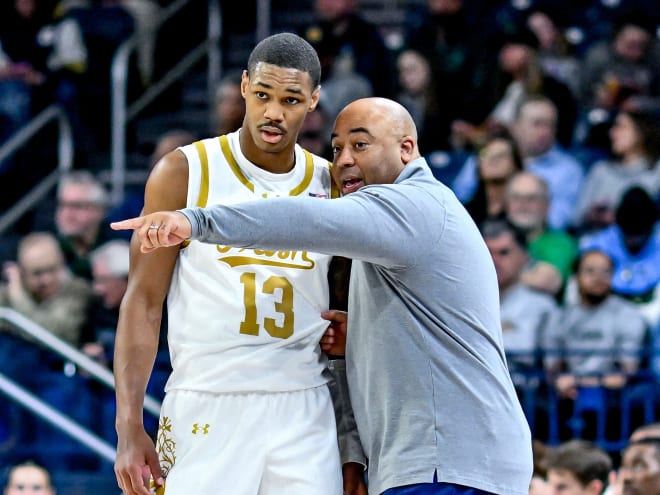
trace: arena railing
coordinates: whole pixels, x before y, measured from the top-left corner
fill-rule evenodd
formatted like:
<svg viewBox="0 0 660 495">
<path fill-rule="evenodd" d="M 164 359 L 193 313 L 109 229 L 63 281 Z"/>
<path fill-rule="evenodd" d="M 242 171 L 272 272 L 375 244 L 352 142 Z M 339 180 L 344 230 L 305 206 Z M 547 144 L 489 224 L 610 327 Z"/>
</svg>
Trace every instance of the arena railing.
<svg viewBox="0 0 660 495">
<path fill-rule="evenodd" d="M 114 462 L 116 452 L 114 448 L 97 436 L 54 408 L 27 391 L 0 372 L 0 392 L 63 432 L 76 439 L 105 459 Z M 0 307 L 0 320 L 8 323 L 19 332 L 28 336 L 41 345 L 51 350 L 70 362 L 107 387 L 114 390 L 114 376 L 110 370 L 87 356 L 74 347 L 63 341 L 44 328 L 12 309 L 5 307 Z M 146 394 L 144 402 L 144 411 L 156 417 L 159 416 L 161 404 L 158 400 Z"/>
<path fill-rule="evenodd" d="M 0 148 L 0 163 L 13 155 L 47 125 L 54 121 L 58 124 L 59 138 L 57 142 L 57 168 L 44 178 L 32 189 L 0 217 L 0 235 L 4 234 L 11 227 L 27 212 L 40 202 L 43 198 L 57 183 L 60 175 L 71 169 L 73 165 L 74 147 L 72 132 L 70 122 L 63 109 L 57 105 L 51 105 L 39 113 L 33 120 L 10 137 Z"/>
<path fill-rule="evenodd" d="M 118 48 L 113 59 L 111 70 L 112 85 L 111 142 L 111 198 L 114 204 L 119 204 L 123 198 L 126 179 L 126 128 L 143 110 L 170 86 L 179 80 L 205 56 L 207 56 L 207 81 L 209 100 L 211 102 L 214 89 L 220 77 L 221 57 L 220 45 L 221 29 L 221 14 L 219 2 L 215 0 L 208 0 L 207 38 L 186 55 L 130 105 L 127 104 L 127 87 L 130 57 L 139 45 L 142 35 L 137 33 Z M 154 29 L 158 29 L 168 20 L 178 13 L 194 0 L 178 0 L 163 10 Z"/>
<path fill-rule="evenodd" d="M 127 83 L 130 57 L 139 46 L 146 33 L 136 33 L 116 50 L 110 72 L 112 80 L 111 149 L 111 197 L 115 205 L 123 199 L 126 178 L 126 126 L 132 121 L 156 98 L 171 85 L 184 77 L 189 70 L 206 55 L 208 64 L 207 71 L 209 99 L 220 77 L 221 57 L 220 45 L 221 27 L 221 14 L 218 0 L 208 0 L 208 8 L 207 39 L 184 57 L 158 81 L 153 84 L 137 99 L 129 106 L 127 102 Z M 42 129 L 52 121 L 57 121 L 59 128 L 58 145 L 58 168 L 46 177 L 0 217 L 0 236 L 12 227 L 22 216 L 33 208 L 57 185 L 60 176 L 73 167 L 74 155 L 74 143 L 70 124 L 65 112 L 55 103 L 44 110 L 0 147 L 0 162 L 11 156 L 28 143 Z M 153 25 L 153 34 L 157 32 L 165 22 L 181 11 L 186 6 L 198 0 L 178 0 L 162 10 Z"/>
</svg>

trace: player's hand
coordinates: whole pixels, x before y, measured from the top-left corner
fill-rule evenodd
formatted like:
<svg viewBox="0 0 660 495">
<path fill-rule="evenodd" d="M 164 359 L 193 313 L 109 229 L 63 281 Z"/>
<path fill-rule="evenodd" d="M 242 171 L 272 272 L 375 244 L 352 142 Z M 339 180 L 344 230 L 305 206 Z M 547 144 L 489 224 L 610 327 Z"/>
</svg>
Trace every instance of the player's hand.
<svg viewBox="0 0 660 495">
<path fill-rule="evenodd" d="M 341 356 L 345 355 L 347 327 L 347 312 L 338 310 L 330 310 L 321 312 L 321 317 L 331 322 L 320 340 L 321 349 L 328 354 L 337 356 Z"/>
<path fill-rule="evenodd" d="M 367 495 L 368 493 L 365 480 L 364 472 L 364 468 L 360 463 L 350 462 L 344 464 L 342 468 L 343 478 L 343 491 L 344 495 Z"/>
<path fill-rule="evenodd" d="M 115 472 L 118 484 L 124 495 L 152 495 L 148 488 L 150 479 L 155 480 L 155 486 L 159 487 L 164 485 L 163 476 L 153 442 L 144 429 L 120 433 L 115 464 Z"/>
<path fill-rule="evenodd" d="M 192 234 L 192 226 L 186 216 L 179 212 L 175 211 L 162 211 L 139 217 L 111 223 L 112 230 L 134 230 L 140 242 L 140 249 L 142 253 L 147 253 L 161 247 L 168 247 L 177 245 L 188 239 Z"/>
</svg>

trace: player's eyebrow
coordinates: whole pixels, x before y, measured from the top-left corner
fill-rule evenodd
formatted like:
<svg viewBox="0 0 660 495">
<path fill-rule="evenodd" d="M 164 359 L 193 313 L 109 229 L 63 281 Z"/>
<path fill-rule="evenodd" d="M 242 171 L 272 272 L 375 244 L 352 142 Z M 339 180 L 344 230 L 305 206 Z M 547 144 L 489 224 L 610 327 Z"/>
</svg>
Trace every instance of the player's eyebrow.
<svg viewBox="0 0 660 495">
<path fill-rule="evenodd" d="M 293 87 L 289 87 L 285 89 L 285 92 L 290 93 L 302 95 L 304 95 L 304 93 L 301 88 Z M 271 90 L 275 88 L 271 85 L 258 80 L 254 82 L 255 87 L 256 86 L 260 86 L 264 88 L 265 89 L 269 89 Z"/>
</svg>

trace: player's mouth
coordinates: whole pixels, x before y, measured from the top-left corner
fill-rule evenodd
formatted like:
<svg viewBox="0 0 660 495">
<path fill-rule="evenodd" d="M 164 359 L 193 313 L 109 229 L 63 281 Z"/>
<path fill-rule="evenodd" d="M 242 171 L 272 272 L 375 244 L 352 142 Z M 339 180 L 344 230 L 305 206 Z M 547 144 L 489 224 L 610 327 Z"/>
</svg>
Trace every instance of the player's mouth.
<svg viewBox="0 0 660 495">
<path fill-rule="evenodd" d="M 283 131 L 275 127 L 268 126 L 264 126 L 260 128 L 260 134 L 263 140 L 268 143 L 275 144 L 279 142 L 283 139 Z"/>
<path fill-rule="evenodd" d="M 342 194 L 349 194 L 358 190 L 365 185 L 362 179 L 355 177 L 350 177 L 342 180 L 341 185 L 342 183 Z"/>
</svg>

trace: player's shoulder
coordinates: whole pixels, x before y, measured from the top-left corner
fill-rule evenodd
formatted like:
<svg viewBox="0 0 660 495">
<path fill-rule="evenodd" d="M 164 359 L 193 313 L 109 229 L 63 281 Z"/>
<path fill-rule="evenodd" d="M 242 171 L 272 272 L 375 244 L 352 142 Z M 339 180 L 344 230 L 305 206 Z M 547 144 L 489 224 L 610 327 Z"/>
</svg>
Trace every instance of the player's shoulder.
<svg viewBox="0 0 660 495">
<path fill-rule="evenodd" d="M 175 149 L 167 154 L 157 161 L 150 174 L 145 189 L 145 206 L 150 206 L 153 211 L 168 209 L 176 209 L 185 207 L 186 203 L 187 190 L 189 170 L 187 158 L 179 149 Z"/>
<path fill-rule="evenodd" d="M 180 148 L 170 151 L 157 161 L 152 170 L 150 176 L 157 178 L 163 176 L 167 177 L 172 176 L 180 176 L 184 173 L 187 177 L 188 171 L 188 160 L 186 156 Z"/>
<path fill-rule="evenodd" d="M 311 160 L 315 167 L 328 168 L 330 167 L 332 162 L 326 158 L 312 152 L 303 147 L 296 143 L 295 148 L 295 152 L 297 156 L 301 154 L 305 157 L 305 160 Z"/>
</svg>

